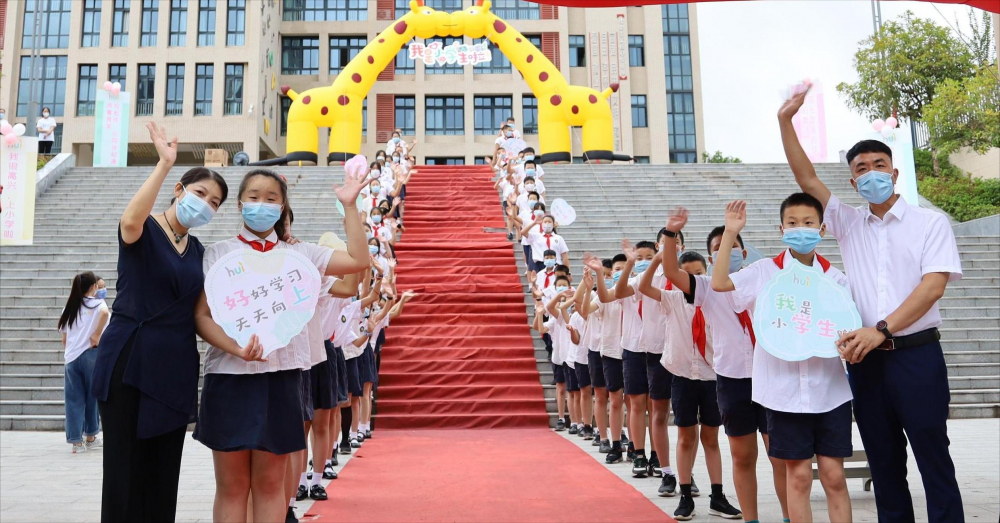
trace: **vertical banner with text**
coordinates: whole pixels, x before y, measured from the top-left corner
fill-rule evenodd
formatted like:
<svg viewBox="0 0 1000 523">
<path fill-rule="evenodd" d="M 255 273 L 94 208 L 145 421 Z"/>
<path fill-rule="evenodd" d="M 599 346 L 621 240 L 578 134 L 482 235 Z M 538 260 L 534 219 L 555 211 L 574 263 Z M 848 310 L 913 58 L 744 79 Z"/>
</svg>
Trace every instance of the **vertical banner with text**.
<svg viewBox="0 0 1000 523">
<path fill-rule="evenodd" d="M 127 163 L 129 140 L 130 92 L 121 92 L 117 95 L 98 89 L 96 95 L 94 149 L 93 166 L 98 167 L 125 167 Z"/>
<path fill-rule="evenodd" d="M 37 138 L 20 136 L 14 145 L 7 145 L 5 140 L 0 145 L 0 164 L 3 168 L 0 183 L 4 188 L 0 198 L 0 245 L 32 245 L 33 234 L 38 143 Z"/>
<path fill-rule="evenodd" d="M 802 106 L 798 112 L 793 118 L 793 125 L 805 152 L 812 163 L 821 163 L 827 160 L 827 142 L 823 92 L 821 83 L 817 81 L 812 83 L 812 88 L 806 97 Z"/>
</svg>

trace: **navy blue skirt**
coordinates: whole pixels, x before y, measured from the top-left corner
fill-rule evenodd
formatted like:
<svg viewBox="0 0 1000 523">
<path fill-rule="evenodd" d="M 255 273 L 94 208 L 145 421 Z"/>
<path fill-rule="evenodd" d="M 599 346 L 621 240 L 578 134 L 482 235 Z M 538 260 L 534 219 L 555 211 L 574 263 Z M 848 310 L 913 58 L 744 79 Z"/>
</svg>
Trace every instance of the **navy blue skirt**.
<svg viewBox="0 0 1000 523">
<path fill-rule="evenodd" d="M 348 382 L 346 361 L 342 347 L 334 347 L 336 359 L 336 399 L 338 406 L 346 403 L 348 399 Z"/>
<path fill-rule="evenodd" d="M 335 369 L 335 354 L 328 340 L 325 349 L 327 358 L 326 360 L 312 367 L 310 374 L 311 384 L 311 391 L 312 405 L 314 409 L 331 409 L 336 406 L 335 401 L 336 376 Z"/>
<path fill-rule="evenodd" d="M 265 451 L 281 455 L 306 449 L 306 440 L 303 424 L 301 393 L 302 387 L 302 371 L 297 369 L 256 374 L 205 374 L 197 423 L 193 437 L 212 450 L 225 452 L 249 450 Z"/>
<path fill-rule="evenodd" d="M 359 397 L 362 393 L 362 383 L 360 379 L 359 368 L 359 360 L 364 356 L 359 356 L 354 358 L 348 359 L 346 361 L 347 387 L 348 392 L 355 397 Z"/>
<path fill-rule="evenodd" d="M 312 385 L 311 387 L 312 376 L 311 369 L 302 371 L 302 377 L 300 391 L 300 402 L 302 410 L 302 415 L 303 421 L 311 421 L 314 417 L 314 412 L 312 400 Z"/>
<path fill-rule="evenodd" d="M 375 359 L 374 352 L 369 343 L 360 357 L 359 358 L 358 366 L 359 368 L 359 378 L 362 384 L 367 383 L 375 383 Z"/>
</svg>

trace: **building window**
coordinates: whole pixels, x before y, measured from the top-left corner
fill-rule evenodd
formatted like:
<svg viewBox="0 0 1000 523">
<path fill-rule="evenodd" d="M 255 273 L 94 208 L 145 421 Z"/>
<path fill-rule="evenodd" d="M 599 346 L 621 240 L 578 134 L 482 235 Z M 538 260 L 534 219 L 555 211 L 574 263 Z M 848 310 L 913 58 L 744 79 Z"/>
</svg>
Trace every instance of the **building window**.
<svg viewBox="0 0 1000 523">
<path fill-rule="evenodd" d="M 532 95 L 523 95 L 522 100 L 522 134 L 538 134 L 538 109 L 537 98 Z"/>
<path fill-rule="evenodd" d="M 649 164 L 650 162 L 650 157 L 648 156 L 635 156 L 634 159 L 636 164 Z"/>
<path fill-rule="evenodd" d="M 244 71 L 244 64 L 226 64 L 225 77 L 224 115 L 242 115 Z"/>
<path fill-rule="evenodd" d="M 131 0 L 114 0 L 113 20 L 112 29 L 112 47 L 128 47 L 129 20 L 130 8 Z"/>
<path fill-rule="evenodd" d="M 167 82 L 166 99 L 165 116 L 183 115 L 183 110 L 184 77 L 185 69 L 184 64 L 167 64 Z"/>
<path fill-rule="evenodd" d="M 572 158 L 572 164 L 584 164 L 586 163 L 584 157 L 580 156 L 575 156 L 573 157 Z"/>
<path fill-rule="evenodd" d="M 127 68 L 126 64 L 109 64 L 109 76 L 108 81 L 121 83 L 122 90 L 126 90 Z"/>
<path fill-rule="evenodd" d="M 463 74 L 465 67 L 456 62 L 455 64 L 450 64 L 427 66 L 425 64 L 425 74 L 430 75 L 457 74 Z M 462 38 L 457 38 L 449 37 L 447 38 L 434 38 L 426 40 L 427 45 L 436 42 L 440 43 L 444 47 L 457 43 L 462 44 Z"/>
<path fill-rule="evenodd" d="M 101 5 L 103 0 L 85 0 L 83 7 L 83 23 L 82 30 L 81 47 L 98 47 L 100 41 L 101 19 Z"/>
<path fill-rule="evenodd" d="M 153 114 L 154 94 L 156 70 L 155 65 L 151 64 L 138 64 L 138 75 L 136 105 L 136 116 L 150 116 Z"/>
<path fill-rule="evenodd" d="M 441 165 L 458 166 L 465 165 L 464 158 L 448 157 L 426 157 L 426 165 Z"/>
<path fill-rule="evenodd" d="M 538 4 L 525 0 L 494 0 L 491 10 L 493 14 L 501 18 L 510 20 L 511 19 L 534 20 L 540 19 L 540 9 Z"/>
<path fill-rule="evenodd" d="M 78 116 L 93 116 L 96 96 L 97 74 L 98 65 L 80 65 L 79 70 L 78 87 L 77 94 L 78 98 L 76 111 Z"/>
<path fill-rule="evenodd" d="M 207 116 L 212 114 L 212 102 L 214 83 L 214 64 L 196 64 L 196 80 L 195 101 L 194 114 L 197 116 L 203 115 Z"/>
<path fill-rule="evenodd" d="M 644 37 L 641 35 L 629 35 L 628 38 L 629 60 L 629 67 L 644 67 Z"/>
<path fill-rule="evenodd" d="M 663 39 L 664 51 L 664 65 L 666 73 L 666 89 L 670 91 L 683 90 L 689 91 L 693 89 L 693 82 L 689 35 L 665 35 Z"/>
<path fill-rule="evenodd" d="M 281 122 L 280 136 L 287 136 L 287 124 L 288 114 L 292 101 L 289 97 L 285 96 L 280 97 L 281 103 Z"/>
<path fill-rule="evenodd" d="M 426 0 L 425 5 L 435 10 L 449 12 L 461 11 L 463 9 L 462 0 Z M 406 2 L 406 10 L 409 10 L 408 2 Z M 397 8 L 397 17 L 399 12 Z M 401 1 L 397 0 L 397 4 Z"/>
<path fill-rule="evenodd" d="M 198 39 L 198 46 L 214 46 L 216 20 L 216 0 L 199 0 Z"/>
<path fill-rule="evenodd" d="M 487 39 L 484 39 L 482 43 L 491 50 L 491 61 L 475 64 L 473 70 L 474 74 L 511 74 L 511 64 L 507 56 L 503 54 L 499 48 Z"/>
<path fill-rule="evenodd" d="M 661 7 L 662 24 L 664 33 L 689 33 L 689 25 L 688 8 L 687 4 L 663 4 Z"/>
<path fill-rule="evenodd" d="M 319 75 L 319 39 L 314 37 L 282 37 L 282 74 L 289 75 Z"/>
<path fill-rule="evenodd" d="M 696 163 L 696 130 L 693 93 L 672 93 L 667 95 L 668 107 L 668 122 L 670 161 L 674 163 Z"/>
<path fill-rule="evenodd" d="M 35 84 L 37 105 L 37 117 L 41 114 L 42 107 L 50 107 L 52 117 L 64 116 L 65 90 L 67 71 L 67 56 L 41 56 L 36 58 Z M 27 116 L 29 102 L 32 98 L 30 86 L 31 70 L 31 56 L 21 56 L 19 84 L 17 92 L 17 116 Z"/>
<path fill-rule="evenodd" d="M 367 120 L 368 112 L 367 101 L 367 97 L 363 99 L 362 116 L 362 136 L 367 136 Z"/>
<path fill-rule="evenodd" d="M 159 0 L 142 0 L 142 12 L 140 42 L 140 47 L 156 46 L 157 42 L 158 15 L 159 11 Z"/>
<path fill-rule="evenodd" d="M 568 35 L 569 53 L 569 63 L 570 67 L 584 67 L 586 64 L 586 48 L 585 37 L 581 35 Z"/>
<path fill-rule="evenodd" d="M 490 165 L 487 161 L 486 157 L 480 156 L 478 156 L 474 158 L 474 165 Z"/>
<path fill-rule="evenodd" d="M 171 0 L 169 46 L 186 46 L 188 0 Z"/>
<path fill-rule="evenodd" d="M 426 116 L 425 120 L 426 134 L 431 135 L 464 135 L 464 98 L 459 96 L 451 97 L 426 97 Z"/>
<path fill-rule="evenodd" d="M 246 0 L 228 0 L 227 39 L 226 46 L 240 46 L 244 45 L 245 31 Z"/>
<path fill-rule="evenodd" d="M 395 126 L 399 129 L 403 135 L 415 135 L 415 97 L 411 96 L 396 96 L 394 104 L 395 118 Z"/>
<path fill-rule="evenodd" d="M 38 42 L 38 49 L 61 49 L 68 48 L 71 12 L 73 0 L 27 0 L 24 4 L 25 8 L 23 22 L 22 48 L 31 49 L 34 45 L 36 23 L 34 11 L 37 7 L 39 13 Z"/>
<path fill-rule="evenodd" d="M 632 128 L 643 128 L 648 127 L 647 122 L 647 97 L 644 95 L 631 95 Z"/>
<path fill-rule="evenodd" d="M 474 112 L 475 134 L 480 135 L 496 135 L 501 122 L 505 122 L 508 117 L 512 116 L 512 96 L 476 96 L 474 99 Z"/>
<path fill-rule="evenodd" d="M 362 36 L 360 37 L 348 37 L 331 37 L 329 42 L 330 46 L 330 52 L 329 59 L 330 65 L 329 74 L 339 74 L 347 65 L 367 44 L 367 38 Z"/>
<path fill-rule="evenodd" d="M 367 20 L 368 1 L 364 0 L 284 0 L 283 5 L 283 11 L 282 20 L 287 21 L 362 21 Z"/>
<path fill-rule="evenodd" d="M 401 50 L 397 54 L 395 60 L 395 75 L 408 74 L 415 74 L 415 60 L 410 58 L 407 45 L 404 45 Z"/>
</svg>

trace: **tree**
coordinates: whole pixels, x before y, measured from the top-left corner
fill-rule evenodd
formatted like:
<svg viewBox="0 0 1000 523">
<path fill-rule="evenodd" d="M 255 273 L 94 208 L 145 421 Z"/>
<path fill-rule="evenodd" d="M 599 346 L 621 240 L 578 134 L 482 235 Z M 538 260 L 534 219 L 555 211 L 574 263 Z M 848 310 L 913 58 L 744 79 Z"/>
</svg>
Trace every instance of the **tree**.
<svg viewBox="0 0 1000 523">
<path fill-rule="evenodd" d="M 962 80 L 947 79 L 937 88 L 934 100 L 924 107 L 924 119 L 930 133 L 931 144 L 938 153 L 947 155 L 962 147 L 970 147 L 981 155 L 991 148 L 1000 147 L 1000 84 L 992 65 L 984 65 L 975 76 Z"/>
<path fill-rule="evenodd" d="M 969 8 L 968 14 L 970 33 L 966 34 L 957 29 L 970 52 L 976 65 L 980 68 L 995 64 L 996 57 L 994 56 L 995 46 L 993 39 L 992 18 L 989 12 L 982 10 L 980 20 L 976 19 L 976 9 Z M 960 27 L 956 19 L 955 28 Z"/>
<path fill-rule="evenodd" d="M 724 156 L 721 151 L 717 151 L 711 156 L 706 152 L 702 152 L 702 163 L 743 163 L 740 159 L 736 157 Z"/>
</svg>

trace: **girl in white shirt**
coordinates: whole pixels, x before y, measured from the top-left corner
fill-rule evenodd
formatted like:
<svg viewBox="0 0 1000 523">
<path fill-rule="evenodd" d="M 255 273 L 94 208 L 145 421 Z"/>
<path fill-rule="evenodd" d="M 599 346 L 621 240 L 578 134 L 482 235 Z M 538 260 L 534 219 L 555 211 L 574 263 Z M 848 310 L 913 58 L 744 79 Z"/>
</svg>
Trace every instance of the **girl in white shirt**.
<svg viewBox="0 0 1000 523">
<path fill-rule="evenodd" d="M 215 513 L 220 520 L 247 521 L 247 499 L 252 487 L 254 521 L 279 521 L 287 514 L 283 484 L 287 454 L 304 449 L 306 445 L 302 422 L 301 373 L 309 364 L 308 355 L 289 346 L 275 350 L 265 359 L 258 339 L 253 335 L 248 351 L 241 347 L 214 321 L 203 292 L 195 309 L 195 321 L 203 339 L 210 344 L 204 362 L 205 375 L 198 420 L 194 437 L 213 450 L 216 482 Z M 252 249 L 265 252 L 273 248 L 295 250 L 311 259 L 321 275 L 349 274 L 365 269 L 369 262 L 356 201 L 364 183 L 364 173 L 346 173 L 343 187 L 333 187 L 345 210 L 344 228 L 347 236 L 347 251 L 335 251 L 307 243 L 288 244 L 278 239 L 274 227 L 288 207 L 287 183 L 277 174 L 267 169 L 255 169 L 246 174 L 240 186 L 238 203 L 243 219 L 243 229 L 236 238 L 219 242 L 206 250 L 203 265 L 206 273 L 224 254 L 241 249 Z"/>
<path fill-rule="evenodd" d="M 57 126 L 55 119 L 51 117 L 51 113 L 49 107 L 43 107 L 42 112 L 42 118 L 37 121 L 36 126 L 38 141 L 38 153 L 46 155 L 50 154 L 54 140 L 54 132 Z"/>
<path fill-rule="evenodd" d="M 92 391 L 92 383 L 97 353 L 96 348 L 110 316 L 109 309 L 104 300 L 106 293 L 102 280 L 89 271 L 74 277 L 69 297 L 58 322 L 65 351 L 64 359 L 65 363 L 65 426 L 67 442 L 71 444 L 73 454 L 100 447 L 96 437 L 100 430 L 97 398 Z"/>
</svg>

